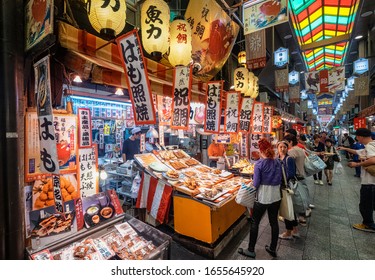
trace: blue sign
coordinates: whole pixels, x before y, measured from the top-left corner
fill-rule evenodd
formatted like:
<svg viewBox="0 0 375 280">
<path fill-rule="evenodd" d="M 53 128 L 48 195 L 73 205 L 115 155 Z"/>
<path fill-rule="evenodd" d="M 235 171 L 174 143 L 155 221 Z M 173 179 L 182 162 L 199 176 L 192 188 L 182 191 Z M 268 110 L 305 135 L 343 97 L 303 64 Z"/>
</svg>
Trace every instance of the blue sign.
<svg viewBox="0 0 375 280">
<path fill-rule="evenodd" d="M 288 49 L 279 47 L 279 49 L 274 52 L 274 65 L 278 67 L 282 67 L 286 65 L 289 61 L 289 53 Z"/>
<path fill-rule="evenodd" d="M 362 74 L 368 71 L 369 70 L 368 59 L 363 58 L 357 59 L 359 60 L 354 61 L 354 73 L 358 74 Z"/>
<path fill-rule="evenodd" d="M 294 70 L 293 71 L 289 73 L 289 84 L 294 85 L 298 83 L 299 81 L 299 72 L 298 72 Z"/>
</svg>

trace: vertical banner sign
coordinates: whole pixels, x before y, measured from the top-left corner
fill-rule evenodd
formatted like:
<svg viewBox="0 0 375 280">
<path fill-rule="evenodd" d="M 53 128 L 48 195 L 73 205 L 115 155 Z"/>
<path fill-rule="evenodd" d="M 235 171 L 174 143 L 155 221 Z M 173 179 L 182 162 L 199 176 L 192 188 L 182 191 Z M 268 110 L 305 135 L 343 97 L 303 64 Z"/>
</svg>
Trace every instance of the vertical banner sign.
<svg viewBox="0 0 375 280">
<path fill-rule="evenodd" d="M 328 88 L 330 93 L 336 93 L 336 91 L 341 91 L 345 89 L 345 68 L 343 65 L 342 67 L 338 67 L 329 69 L 328 72 Z"/>
<path fill-rule="evenodd" d="M 87 197 L 98 193 L 99 189 L 99 184 L 98 179 L 97 156 L 98 154 L 97 149 L 97 145 L 93 145 L 88 148 L 79 148 L 78 162 L 77 163 L 79 167 L 77 176 L 79 189 L 80 193 L 80 197 Z"/>
<path fill-rule="evenodd" d="M 299 84 L 288 87 L 290 88 L 289 89 L 289 99 L 290 103 L 299 103 L 300 101 L 300 88 Z"/>
<path fill-rule="evenodd" d="M 220 133 L 221 108 L 221 100 L 223 81 L 216 81 L 214 82 L 208 82 L 207 85 L 206 113 L 205 115 L 204 132 Z"/>
<path fill-rule="evenodd" d="M 357 130 L 359 128 L 367 128 L 366 123 L 366 118 L 354 118 L 354 129 Z"/>
<path fill-rule="evenodd" d="M 141 153 L 145 151 L 145 134 L 141 134 L 140 139 L 140 151 Z"/>
<path fill-rule="evenodd" d="M 237 133 L 238 131 L 238 127 L 239 117 L 240 93 L 236 92 L 227 92 L 226 99 L 225 119 L 224 132 L 227 133 Z"/>
<path fill-rule="evenodd" d="M 263 133 L 265 133 L 270 134 L 272 131 L 272 116 L 273 110 L 271 106 L 264 106 L 264 112 L 263 119 L 264 117 L 263 124 Z"/>
<path fill-rule="evenodd" d="M 265 29 L 262 29 L 262 30 L 251 33 L 247 35 L 245 35 L 246 55 L 246 61 L 247 67 L 250 71 L 251 70 L 262 68 L 266 66 L 266 40 Z"/>
<path fill-rule="evenodd" d="M 244 133 L 248 133 L 250 132 L 251 116 L 253 104 L 253 100 L 255 99 L 249 98 L 242 98 L 241 103 L 239 118 L 239 131 Z"/>
<path fill-rule="evenodd" d="M 322 70 L 319 72 L 320 84 L 320 93 L 325 93 L 329 92 L 328 86 L 329 84 L 329 78 L 328 80 L 329 75 L 328 70 Z"/>
<path fill-rule="evenodd" d="M 60 175 L 54 173 L 52 178 L 54 197 L 55 203 L 55 207 L 58 212 L 64 212 L 63 200 L 62 197 L 60 183 Z"/>
<path fill-rule="evenodd" d="M 320 93 L 320 75 L 318 71 L 315 71 L 311 72 L 305 73 L 305 87 L 306 93 L 314 94 L 319 93 Z"/>
<path fill-rule="evenodd" d="M 172 102 L 173 102 L 172 98 L 168 96 L 164 96 L 158 95 L 157 97 L 158 111 L 159 125 L 171 125 L 172 107 Z"/>
<path fill-rule="evenodd" d="M 288 68 L 284 69 L 278 70 L 275 70 L 275 88 L 276 92 L 288 92 L 289 84 L 289 77 Z"/>
<path fill-rule="evenodd" d="M 252 119 L 252 134 L 261 134 L 263 130 L 264 112 L 264 103 L 258 102 L 254 102 L 253 108 Z"/>
<path fill-rule="evenodd" d="M 78 142 L 79 148 L 84 148 L 91 147 L 92 145 L 92 137 L 91 122 L 91 118 L 90 109 L 80 108 L 78 108 L 78 127 L 79 131 Z"/>
<path fill-rule="evenodd" d="M 363 76 L 355 79 L 354 86 L 354 96 L 365 96 L 369 95 L 369 77 L 367 76 Z"/>
<path fill-rule="evenodd" d="M 159 142 L 160 146 L 165 146 L 164 135 L 164 127 L 163 125 L 159 125 Z"/>
<path fill-rule="evenodd" d="M 174 70 L 173 94 L 172 111 L 172 120 L 171 129 L 179 129 L 188 130 L 189 121 L 190 117 L 190 101 L 192 77 L 192 71 L 191 67 L 178 66 Z"/>
<path fill-rule="evenodd" d="M 153 103 L 152 94 L 150 88 L 150 84 L 141 46 L 137 30 L 134 30 L 116 39 L 120 56 L 122 60 L 131 100 L 133 105 L 134 119 L 136 125 L 156 124 L 155 109 Z"/>
<path fill-rule="evenodd" d="M 249 156 L 248 147 L 249 147 L 248 143 L 249 139 L 249 134 L 242 134 L 241 143 L 241 157 L 243 157 L 248 158 Z"/>
</svg>

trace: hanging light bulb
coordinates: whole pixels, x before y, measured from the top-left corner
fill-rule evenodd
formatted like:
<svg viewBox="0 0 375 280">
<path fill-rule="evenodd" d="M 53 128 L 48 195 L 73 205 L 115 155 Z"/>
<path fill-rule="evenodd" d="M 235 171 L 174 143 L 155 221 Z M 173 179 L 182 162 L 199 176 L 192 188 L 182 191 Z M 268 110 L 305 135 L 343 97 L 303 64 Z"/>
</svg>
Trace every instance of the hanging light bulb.
<svg viewBox="0 0 375 280">
<path fill-rule="evenodd" d="M 121 96 L 125 94 L 124 93 L 121 88 L 117 88 L 116 93 L 115 91 L 115 95 Z"/>
<path fill-rule="evenodd" d="M 78 83 L 82 83 L 82 80 L 80 76 L 78 75 L 76 75 L 73 80 L 74 82 Z"/>
<path fill-rule="evenodd" d="M 241 65 L 246 66 L 246 52 L 244 51 L 240 51 L 238 54 L 238 63 Z"/>
</svg>

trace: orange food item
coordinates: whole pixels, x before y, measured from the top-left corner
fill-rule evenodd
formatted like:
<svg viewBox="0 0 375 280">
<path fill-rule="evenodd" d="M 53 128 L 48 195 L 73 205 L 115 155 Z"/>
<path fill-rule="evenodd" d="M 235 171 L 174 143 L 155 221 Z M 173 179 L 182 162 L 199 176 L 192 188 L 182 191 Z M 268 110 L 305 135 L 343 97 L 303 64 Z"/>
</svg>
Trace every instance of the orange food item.
<svg viewBox="0 0 375 280">
<path fill-rule="evenodd" d="M 48 194 L 48 199 L 54 199 L 54 193 L 51 191 L 49 191 Z"/>
<path fill-rule="evenodd" d="M 39 196 L 39 199 L 42 201 L 46 201 L 48 198 L 47 193 L 43 192 L 41 192 Z"/>
<path fill-rule="evenodd" d="M 55 204 L 55 202 L 52 198 L 52 200 L 47 200 L 45 204 L 47 205 L 45 206 L 51 206 Z"/>
</svg>

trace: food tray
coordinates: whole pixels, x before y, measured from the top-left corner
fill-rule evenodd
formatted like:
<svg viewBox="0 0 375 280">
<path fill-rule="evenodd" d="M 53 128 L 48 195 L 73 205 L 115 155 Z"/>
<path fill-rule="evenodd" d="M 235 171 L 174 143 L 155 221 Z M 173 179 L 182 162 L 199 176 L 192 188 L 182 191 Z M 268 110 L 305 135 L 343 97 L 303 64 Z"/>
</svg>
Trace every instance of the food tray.
<svg viewBox="0 0 375 280">
<path fill-rule="evenodd" d="M 211 189 L 201 188 L 200 189 L 201 193 L 197 195 L 196 194 L 196 198 L 205 199 L 203 200 L 213 201 L 217 199 L 228 192 L 228 190 L 219 191 L 216 195 L 210 198 L 211 197 L 206 197 L 206 196 L 202 194 L 205 190 L 209 190 Z"/>
</svg>

